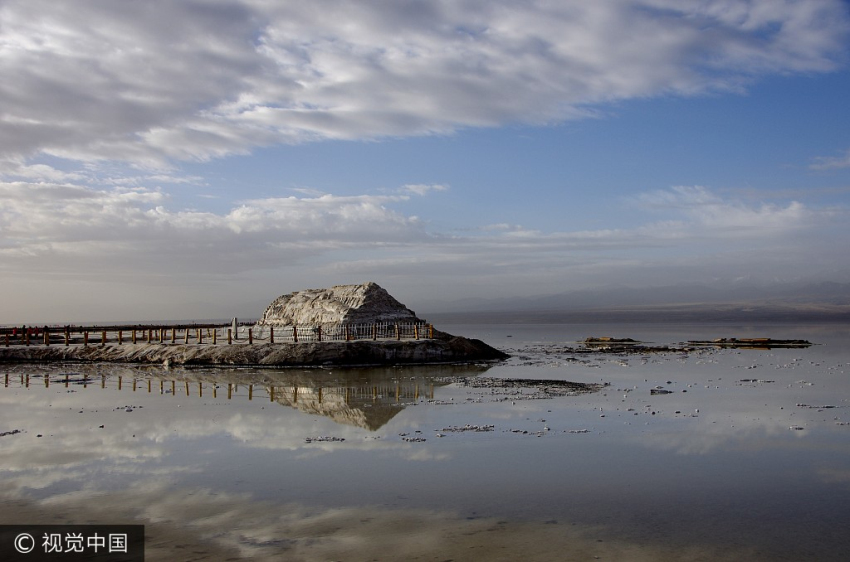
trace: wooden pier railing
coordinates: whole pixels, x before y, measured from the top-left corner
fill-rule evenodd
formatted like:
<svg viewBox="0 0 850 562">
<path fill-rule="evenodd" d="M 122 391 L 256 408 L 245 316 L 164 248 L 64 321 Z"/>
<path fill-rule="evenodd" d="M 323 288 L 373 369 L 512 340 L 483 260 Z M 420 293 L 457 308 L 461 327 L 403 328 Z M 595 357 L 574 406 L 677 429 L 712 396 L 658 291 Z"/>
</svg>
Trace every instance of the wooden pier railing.
<svg viewBox="0 0 850 562">
<path fill-rule="evenodd" d="M 259 325 L 241 325 L 234 328 L 232 324 L 125 325 L 119 326 L 92 325 L 88 326 L 59 326 L 0 328 L 0 346 L 29 345 L 115 345 L 148 343 L 167 344 L 191 344 L 222 345 L 269 343 L 345 342 L 369 340 L 431 339 L 434 334 L 433 324 L 423 323 L 401 323 L 381 322 L 377 323 L 275 326 Z"/>
</svg>

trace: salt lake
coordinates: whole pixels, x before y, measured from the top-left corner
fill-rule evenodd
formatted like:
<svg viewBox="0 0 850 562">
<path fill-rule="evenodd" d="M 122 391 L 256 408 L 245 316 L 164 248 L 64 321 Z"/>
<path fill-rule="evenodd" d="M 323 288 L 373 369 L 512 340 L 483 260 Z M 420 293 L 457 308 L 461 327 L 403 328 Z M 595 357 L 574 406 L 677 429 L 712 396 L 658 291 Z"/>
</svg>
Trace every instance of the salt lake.
<svg viewBox="0 0 850 562">
<path fill-rule="evenodd" d="M 503 325 L 438 326 L 449 333 L 478 338 L 513 355 L 509 361 L 493 365 L 328 369 L 194 369 L 105 365 L 0 365 L 5 383 L 0 392 L 0 523 L 140 523 L 145 525 L 149 560 L 789 560 L 844 560 L 850 544 L 846 528 L 850 515 L 850 331 L 847 325 Z M 698 339 L 763 337 L 810 340 L 814 345 L 803 349 L 709 349 L 639 354 L 574 353 L 576 342 L 590 336 L 627 337 L 660 345 Z M 538 388 L 494 388 L 463 383 L 481 377 L 606 384 L 596 392 L 550 397 Z"/>
</svg>

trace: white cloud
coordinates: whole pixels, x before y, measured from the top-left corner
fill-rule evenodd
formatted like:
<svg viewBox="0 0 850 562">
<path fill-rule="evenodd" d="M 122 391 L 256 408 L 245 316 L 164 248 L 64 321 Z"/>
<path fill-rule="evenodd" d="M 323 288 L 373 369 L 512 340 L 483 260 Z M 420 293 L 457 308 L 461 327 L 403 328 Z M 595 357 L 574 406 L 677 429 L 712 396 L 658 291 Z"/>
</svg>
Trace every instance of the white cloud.
<svg viewBox="0 0 850 562">
<path fill-rule="evenodd" d="M 449 186 L 438 184 L 406 184 L 399 190 L 403 193 L 412 193 L 418 195 L 423 196 L 432 191 L 447 191 Z"/>
<path fill-rule="evenodd" d="M 224 214 L 186 210 L 172 211 L 167 208 L 168 196 L 161 191 L 139 188 L 116 188 L 106 191 L 78 185 L 15 182 L 0 184 L 0 254 L 4 259 L 3 269 L 33 268 L 41 272 L 94 268 L 91 273 L 152 270 L 160 272 L 226 273 L 245 269 L 263 269 L 286 264 L 317 253 L 350 247 L 373 247 L 409 243 L 424 237 L 419 221 L 388 209 L 385 205 L 401 200 L 401 196 L 334 196 L 273 198 L 248 200 Z"/>
<path fill-rule="evenodd" d="M 86 175 L 78 172 L 66 172 L 45 164 L 35 164 L 27 165 L 21 160 L 0 164 L 0 174 L 27 181 L 46 182 L 52 183 L 69 181 L 70 182 L 86 180 Z"/>
<path fill-rule="evenodd" d="M 135 2 L 129 3 L 78 2 L 66 3 L 32 0 L 3 3 L 0 13 L 0 156 L 29 158 L 43 153 L 83 162 L 119 160 L 160 168 L 175 160 L 205 160 L 266 145 L 326 139 L 353 139 L 445 133 L 464 127 L 495 126 L 513 122 L 542 123 L 584 116 L 599 102 L 668 94 L 686 95 L 715 90 L 741 89 L 750 79 L 769 73 L 828 71 L 836 67 L 848 29 L 847 7 L 837 0 L 792 1 L 788 0 L 622 0 L 614 2 L 485 2 L 478 0 L 445 3 L 324 1 L 293 3 L 235 0 L 212 3 Z"/>
<path fill-rule="evenodd" d="M 842 155 L 831 157 L 816 157 L 810 167 L 812 170 L 824 170 L 837 169 L 850 168 L 850 148 Z"/>
<path fill-rule="evenodd" d="M 748 205 L 741 201 L 725 200 L 716 194 L 701 186 L 677 186 L 667 190 L 642 194 L 637 198 L 646 208 L 660 210 L 673 210 L 691 219 L 691 226 L 698 226 L 708 231 L 715 237 L 729 237 L 740 236 L 744 230 L 756 237 L 773 236 L 779 234 L 787 234 L 807 225 L 814 215 L 800 203 L 794 200 L 783 206 L 768 204 Z"/>
<path fill-rule="evenodd" d="M 505 223 L 496 223 L 482 226 L 475 229 L 486 232 L 495 231 L 515 231 L 522 230 L 522 227 L 520 225 L 516 225 Z"/>
</svg>

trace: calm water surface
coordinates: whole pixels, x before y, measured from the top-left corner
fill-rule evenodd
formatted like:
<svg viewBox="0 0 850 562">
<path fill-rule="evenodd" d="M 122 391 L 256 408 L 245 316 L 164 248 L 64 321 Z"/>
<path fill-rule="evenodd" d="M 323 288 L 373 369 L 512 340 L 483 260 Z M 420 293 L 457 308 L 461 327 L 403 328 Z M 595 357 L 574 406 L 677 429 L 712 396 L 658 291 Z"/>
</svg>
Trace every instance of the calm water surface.
<svg viewBox="0 0 850 562">
<path fill-rule="evenodd" d="M 510 361 L 494 366 L 284 370 L 3 365 L 4 385 L 0 391 L 0 523 L 145 523 L 149 559 L 419 560 L 844 560 L 850 544 L 850 329 L 846 326 L 518 325 L 440 326 L 449 332 L 481 339 L 514 355 Z M 583 355 L 564 350 L 587 336 L 629 337 L 660 344 L 724 337 L 807 339 L 819 345 L 804 349 L 727 350 L 641 355 Z M 472 388 L 450 381 L 479 375 L 487 377 L 545 379 L 610 383 L 598 393 L 545 399 L 531 389 L 509 391 Z M 655 386 L 672 393 L 652 396 Z"/>
</svg>

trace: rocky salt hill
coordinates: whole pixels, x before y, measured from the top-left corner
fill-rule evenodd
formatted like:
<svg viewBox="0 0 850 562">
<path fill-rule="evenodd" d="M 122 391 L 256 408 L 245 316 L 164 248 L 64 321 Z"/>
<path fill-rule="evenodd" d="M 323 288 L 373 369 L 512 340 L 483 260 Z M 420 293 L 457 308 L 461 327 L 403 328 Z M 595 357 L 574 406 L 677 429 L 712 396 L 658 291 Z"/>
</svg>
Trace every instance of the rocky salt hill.
<svg viewBox="0 0 850 562">
<path fill-rule="evenodd" d="M 4 330 L 4 340 L 0 340 L 0 362 L 107 362 L 188 365 L 247 365 L 270 366 L 377 365 L 474 362 L 506 359 L 507 355 L 483 342 L 441 332 L 422 320 L 373 281 L 357 285 L 339 285 L 324 289 L 309 289 L 286 294 L 276 299 L 268 306 L 257 325 L 242 328 L 184 329 L 178 336 L 177 329 L 165 327 L 149 328 L 118 334 L 114 327 L 108 334 L 106 328 L 70 336 L 60 329 L 30 338 L 17 333 L 10 337 L 9 330 Z"/>
</svg>

